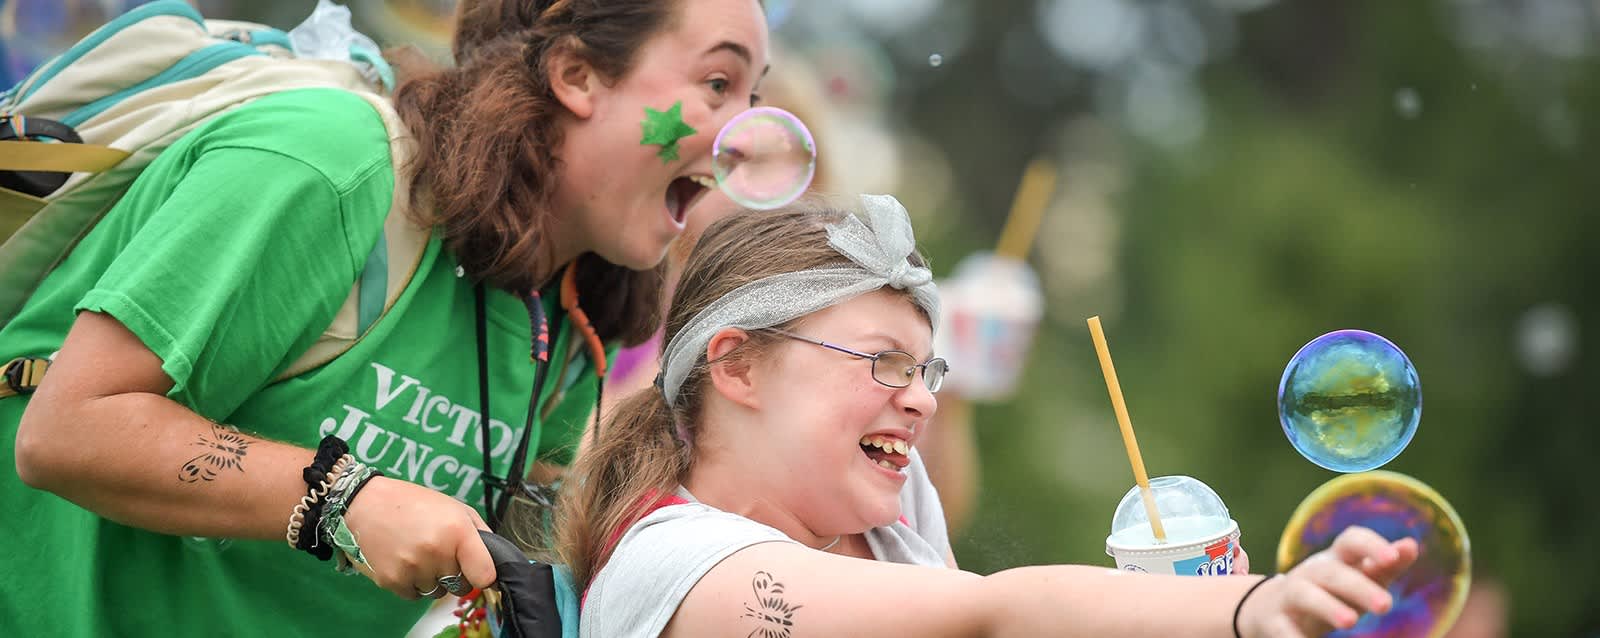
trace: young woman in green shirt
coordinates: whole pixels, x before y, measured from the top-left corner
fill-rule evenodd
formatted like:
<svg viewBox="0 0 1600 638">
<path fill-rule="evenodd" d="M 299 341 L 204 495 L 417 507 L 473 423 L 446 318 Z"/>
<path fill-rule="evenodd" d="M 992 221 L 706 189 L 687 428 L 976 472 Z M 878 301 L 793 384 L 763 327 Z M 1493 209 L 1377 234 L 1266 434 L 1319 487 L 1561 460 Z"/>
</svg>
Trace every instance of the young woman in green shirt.
<svg viewBox="0 0 1600 638">
<path fill-rule="evenodd" d="M 588 419 L 604 354 L 594 345 L 642 342 L 656 326 L 659 263 L 693 202 L 711 183 L 711 144 L 721 125 L 752 104 L 767 63 L 767 28 L 757 0 L 466 0 L 460 7 L 451 69 L 406 64 L 393 102 L 406 131 L 390 131 L 365 100 L 331 89 L 310 89 L 269 96 L 220 116 L 165 151 L 0 332 L 0 358 L 55 355 L 37 392 L 0 399 L 0 450 L 15 457 L 14 472 L 0 472 L 0 523 L 14 550 L 0 585 L 0 631 L 18 635 L 400 635 L 426 610 L 419 598 L 493 582 L 496 573 L 480 538 L 489 476 L 504 478 L 528 427 L 534 457 L 562 464 Z M 411 188 L 418 222 L 434 231 L 404 292 L 351 349 L 323 366 L 280 380 L 279 375 L 321 336 L 372 253 L 396 188 Z M 325 549 L 337 539 L 314 529 L 315 510 L 290 516 L 320 485 L 349 501 L 341 520 L 360 549 L 353 579 L 286 545 L 286 529 Z M 318 444 L 341 438 L 350 448 L 339 469 L 382 472 L 354 489 L 335 481 L 344 451 Z M 413 135 L 417 152 L 405 162 L 389 155 L 390 134 Z M 579 305 L 557 303 L 559 284 L 567 273 Z M 531 391 L 540 368 L 547 379 L 536 400 Z M 548 345 L 548 363 L 529 361 Z"/>
</svg>

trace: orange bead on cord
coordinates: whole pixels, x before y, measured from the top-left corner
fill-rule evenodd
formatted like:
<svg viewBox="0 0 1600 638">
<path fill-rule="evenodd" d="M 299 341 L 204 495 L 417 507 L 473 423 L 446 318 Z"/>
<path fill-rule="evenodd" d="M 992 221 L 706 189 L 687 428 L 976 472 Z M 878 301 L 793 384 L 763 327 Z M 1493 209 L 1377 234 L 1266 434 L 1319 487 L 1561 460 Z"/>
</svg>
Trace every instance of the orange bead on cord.
<svg viewBox="0 0 1600 638">
<path fill-rule="evenodd" d="M 561 283 L 560 298 L 561 305 L 585 339 L 597 376 L 603 379 L 607 371 L 607 360 L 604 345 L 584 311 L 579 307 L 576 277 L 576 261 L 567 267 Z"/>
</svg>

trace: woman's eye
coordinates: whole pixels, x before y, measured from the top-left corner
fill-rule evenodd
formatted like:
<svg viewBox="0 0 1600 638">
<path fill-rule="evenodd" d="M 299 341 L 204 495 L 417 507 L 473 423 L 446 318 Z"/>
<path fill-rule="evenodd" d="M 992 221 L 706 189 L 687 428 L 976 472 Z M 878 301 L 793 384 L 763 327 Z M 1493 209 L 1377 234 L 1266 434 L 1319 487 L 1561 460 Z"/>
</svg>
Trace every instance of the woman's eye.
<svg viewBox="0 0 1600 638">
<path fill-rule="evenodd" d="M 710 80 L 708 84 L 713 91 L 719 95 L 724 94 L 729 90 L 729 81 L 726 79 L 719 78 Z"/>
</svg>

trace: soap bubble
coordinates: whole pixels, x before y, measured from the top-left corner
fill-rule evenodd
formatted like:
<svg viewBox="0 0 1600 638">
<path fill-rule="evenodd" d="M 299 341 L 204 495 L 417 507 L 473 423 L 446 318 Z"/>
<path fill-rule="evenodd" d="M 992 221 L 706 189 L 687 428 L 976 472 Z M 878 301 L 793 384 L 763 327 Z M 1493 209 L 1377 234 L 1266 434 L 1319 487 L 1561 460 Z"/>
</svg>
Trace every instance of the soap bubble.
<svg viewBox="0 0 1600 638">
<path fill-rule="evenodd" d="M 1387 471 L 1338 476 L 1315 490 L 1294 511 L 1278 546 L 1277 566 L 1280 573 L 1288 571 L 1308 557 L 1331 546 L 1335 537 L 1353 525 L 1369 528 L 1390 541 L 1408 537 L 1418 541 L 1420 552 L 1417 561 L 1387 587 L 1395 602 L 1388 614 L 1363 614 L 1353 628 L 1327 634 L 1334 638 L 1440 637 L 1448 631 L 1454 623 L 1467 598 L 1471 575 L 1470 542 L 1462 521 L 1448 502 L 1433 489 L 1409 476 Z"/>
<path fill-rule="evenodd" d="M 779 207 L 793 201 L 808 188 L 815 174 L 816 150 L 812 135 L 803 123 L 791 113 L 774 107 L 758 107 L 746 111 L 733 118 L 718 134 L 713 149 L 714 176 L 722 191 L 735 202 L 748 208 L 765 210 Z"/>
<path fill-rule="evenodd" d="M 1421 415 L 1421 395 L 1419 378 L 1409 359 L 1397 346 L 1377 334 L 1358 330 L 1341 330 L 1318 337 L 1300 349 L 1287 365 L 1280 384 L 1278 396 L 1279 416 L 1283 429 L 1296 450 L 1317 465 L 1339 472 L 1360 472 L 1375 469 L 1396 457 L 1413 438 Z"/>
<path fill-rule="evenodd" d="M 1414 119 L 1422 113 L 1422 101 L 1419 93 L 1414 88 L 1406 87 L 1397 90 L 1394 95 L 1394 103 L 1397 113 L 1407 119 Z"/>
<path fill-rule="evenodd" d="M 942 55 L 935 53 L 929 56 L 928 62 L 931 67 L 938 67 L 942 65 L 943 59 Z"/>
<path fill-rule="evenodd" d="M 1558 375 L 1569 367 L 1576 355 L 1578 336 L 1578 323 L 1575 313 L 1562 304 L 1547 303 L 1528 309 L 1517 322 L 1515 333 L 1516 350 L 1524 368 L 1534 375 L 1545 377 Z"/>
</svg>

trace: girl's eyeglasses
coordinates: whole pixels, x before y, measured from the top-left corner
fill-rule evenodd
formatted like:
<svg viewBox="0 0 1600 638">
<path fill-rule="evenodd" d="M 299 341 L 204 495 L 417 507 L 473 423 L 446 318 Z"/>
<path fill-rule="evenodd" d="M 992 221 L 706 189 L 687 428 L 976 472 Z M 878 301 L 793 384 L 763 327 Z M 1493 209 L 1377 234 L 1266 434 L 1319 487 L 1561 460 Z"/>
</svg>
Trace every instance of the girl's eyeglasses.
<svg viewBox="0 0 1600 638">
<path fill-rule="evenodd" d="M 906 388 L 913 382 L 919 369 L 922 373 L 923 383 L 930 392 L 938 392 L 948 369 L 948 363 L 942 358 L 933 358 L 919 364 L 913 355 L 899 350 L 887 350 L 876 353 L 866 353 L 775 328 L 766 328 L 765 330 L 793 339 L 821 346 L 872 362 L 872 376 L 878 383 L 893 388 Z"/>
</svg>

